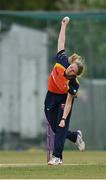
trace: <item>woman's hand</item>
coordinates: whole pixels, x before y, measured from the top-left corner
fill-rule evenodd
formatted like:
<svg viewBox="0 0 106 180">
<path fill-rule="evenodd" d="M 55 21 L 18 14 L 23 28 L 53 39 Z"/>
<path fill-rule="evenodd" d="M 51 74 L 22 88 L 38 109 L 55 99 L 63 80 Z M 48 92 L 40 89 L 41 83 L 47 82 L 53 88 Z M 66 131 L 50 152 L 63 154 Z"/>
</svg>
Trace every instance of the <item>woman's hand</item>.
<svg viewBox="0 0 106 180">
<path fill-rule="evenodd" d="M 61 127 L 65 127 L 65 120 L 61 120 L 59 126 Z"/>
<path fill-rule="evenodd" d="M 67 16 L 63 18 L 61 22 L 62 26 L 63 24 L 67 25 L 68 24 L 70 19 L 69 18 L 68 16 Z"/>
</svg>

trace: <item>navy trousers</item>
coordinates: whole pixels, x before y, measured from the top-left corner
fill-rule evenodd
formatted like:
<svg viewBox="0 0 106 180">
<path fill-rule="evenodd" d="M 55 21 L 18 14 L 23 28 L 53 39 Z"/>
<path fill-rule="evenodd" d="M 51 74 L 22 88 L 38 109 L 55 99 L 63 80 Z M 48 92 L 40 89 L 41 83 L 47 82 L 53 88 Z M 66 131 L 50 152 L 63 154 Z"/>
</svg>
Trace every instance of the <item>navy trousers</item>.
<svg viewBox="0 0 106 180">
<path fill-rule="evenodd" d="M 65 123 L 65 127 L 59 127 L 59 124 L 62 118 L 64 109 L 65 101 L 66 103 L 67 94 L 57 94 L 49 92 L 48 91 L 46 96 L 45 103 L 45 114 L 48 121 L 52 129 L 55 134 L 54 140 L 54 144 L 53 155 L 62 159 L 62 154 L 64 146 L 64 145 L 66 138 L 75 143 L 77 138 L 77 132 L 72 132 L 68 130 L 69 128 L 70 119 L 72 110 L 72 107 L 69 114 L 67 118 Z M 73 101 L 74 103 L 74 98 Z M 73 107 L 73 102 L 72 105 Z"/>
</svg>

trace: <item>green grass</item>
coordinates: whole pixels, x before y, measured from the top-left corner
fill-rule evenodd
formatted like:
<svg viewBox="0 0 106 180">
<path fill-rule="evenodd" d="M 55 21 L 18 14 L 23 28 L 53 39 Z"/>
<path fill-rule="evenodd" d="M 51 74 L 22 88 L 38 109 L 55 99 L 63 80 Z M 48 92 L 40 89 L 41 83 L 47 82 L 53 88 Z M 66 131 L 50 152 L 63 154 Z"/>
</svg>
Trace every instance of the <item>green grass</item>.
<svg viewBox="0 0 106 180">
<path fill-rule="evenodd" d="M 71 178 L 80 179 L 101 179 L 101 178 L 105 179 L 106 177 L 106 152 L 104 151 L 87 151 L 83 152 L 75 151 L 65 151 L 64 154 L 64 164 L 59 166 L 47 166 L 46 163 L 46 152 L 41 150 L 36 150 L 36 149 L 32 151 L 7 151 L 1 151 L 0 154 L 0 178 L 23 179 L 51 179 L 73 179 Z"/>
</svg>

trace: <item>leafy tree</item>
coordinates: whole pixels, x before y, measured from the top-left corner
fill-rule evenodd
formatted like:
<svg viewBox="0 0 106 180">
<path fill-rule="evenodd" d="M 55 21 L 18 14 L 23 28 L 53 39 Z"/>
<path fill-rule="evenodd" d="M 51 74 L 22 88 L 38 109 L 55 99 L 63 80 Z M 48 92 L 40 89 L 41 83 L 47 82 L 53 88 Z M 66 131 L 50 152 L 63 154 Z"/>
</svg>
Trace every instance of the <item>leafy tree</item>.
<svg viewBox="0 0 106 180">
<path fill-rule="evenodd" d="M 60 0 L 52 0 L 54 1 L 48 0 L 0 0 L 0 9 L 3 10 L 49 10 L 47 11 L 54 10 L 60 10 L 58 11 L 65 10 L 79 10 L 96 9 L 106 9 L 106 0 Z"/>
</svg>

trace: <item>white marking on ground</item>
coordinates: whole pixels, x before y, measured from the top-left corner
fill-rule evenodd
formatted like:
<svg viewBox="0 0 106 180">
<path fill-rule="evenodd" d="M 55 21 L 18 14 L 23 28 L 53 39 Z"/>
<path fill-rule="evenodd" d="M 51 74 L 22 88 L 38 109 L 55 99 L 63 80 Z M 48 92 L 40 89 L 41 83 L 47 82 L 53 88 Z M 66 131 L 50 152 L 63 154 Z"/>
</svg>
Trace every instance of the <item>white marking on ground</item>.
<svg viewBox="0 0 106 180">
<path fill-rule="evenodd" d="M 48 164 L 46 163 L 13 163 L 9 164 L 5 163 L 1 163 L 0 166 L 0 168 L 5 167 L 23 167 L 36 166 L 44 166 Z M 94 163 L 89 163 L 85 164 L 87 163 L 79 164 L 70 163 L 68 164 L 64 163 L 61 165 L 59 166 L 83 166 L 96 165 L 105 165 L 106 167 L 106 164 Z"/>
<path fill-rule="evenodd" d="M 63 180 L 77 180 L 75 179 L 60 179 Z M 91 179 L 94 180 L 106 180 L 104 179 Z M 89 179 L 77 179 L 80 180 L 91 180 Z M 48 179 L 51 180 L 59 180 L 57 179 Z M 11 180 L 9 179 L 5 179 L 6 180 Z M 20 180 L 18 179 L 13 179 L 16 180 Z M 24 179 L 19 179 L 22 180 L 26 180 Z M 44 180 L 48 180 L 46 179 L 41 179 Z M 30 179 L 30 180 L 34 180 L 34 179 Z M 1 179 L 0 180 L 5 180 L 3 179 Z M 36 179 L 36 180 L 40 180 L 38 179 Z"/>
</svg>

